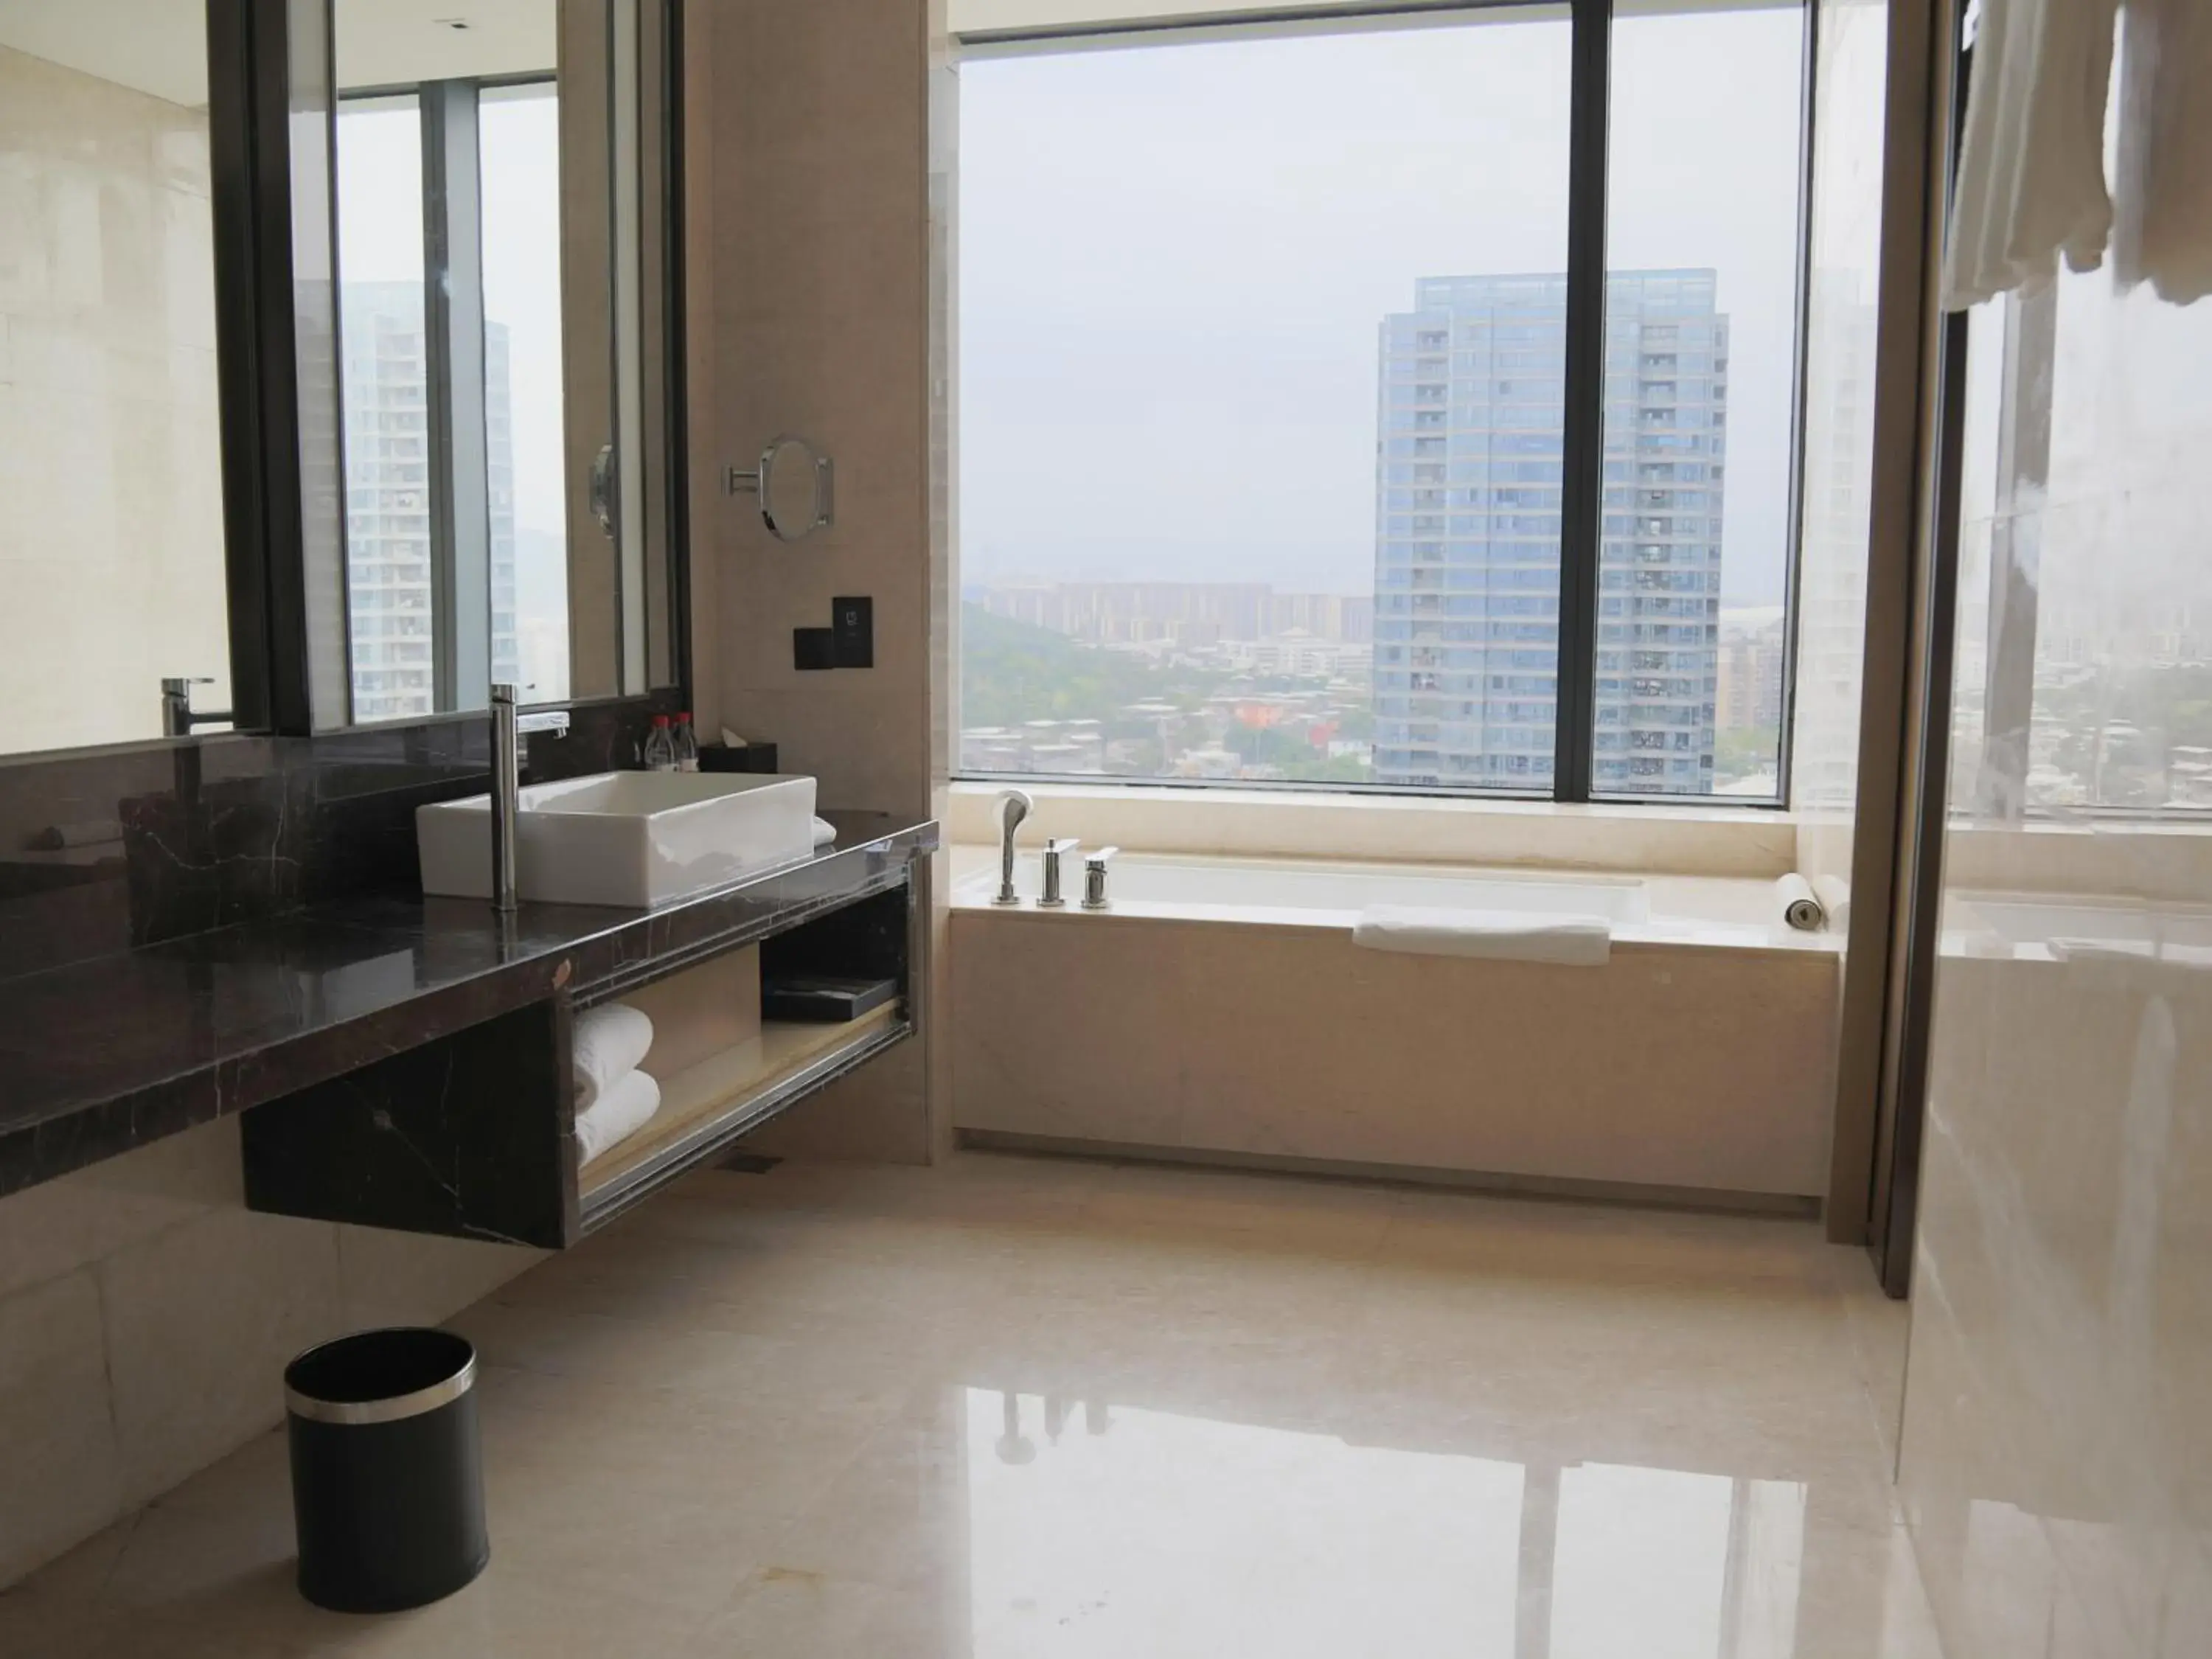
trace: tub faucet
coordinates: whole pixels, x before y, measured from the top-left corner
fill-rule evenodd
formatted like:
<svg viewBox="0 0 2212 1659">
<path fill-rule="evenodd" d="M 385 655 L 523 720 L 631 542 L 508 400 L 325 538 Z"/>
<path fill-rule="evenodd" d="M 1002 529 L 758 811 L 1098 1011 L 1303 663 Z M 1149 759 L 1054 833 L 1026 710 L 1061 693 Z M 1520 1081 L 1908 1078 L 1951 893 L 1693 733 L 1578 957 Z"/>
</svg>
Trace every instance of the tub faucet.
<svg viewBox="0 0 2212 1659">
<path fill-rule="evenodd" d="M 1085 860 L 1085 888 L 1082 905 L 1084 908 L 1095 911 L 1110 908 L 1107 889 L 1108 870 L 1109 863 L 1118 852 L 1118 848 L 1110 846 L 1097 850 Z"/>
<path fill-rule="evenodd" d="M 1073 838 L 1048 839 L 1044 850 L 1042 890 L 1038 902 L 1040 908 L 1062 908 L 1066 902 L 1062 891 L 1061 874 L 1063 860 L 1075 854 L 1079 847 L 1079 842 Z"/>
<path fill-rule="evenodd" d="M 1012 788 L 1000 794 L 999 806 L 1001 847 L 1001 880 L 993 902 L 1001 906 L 1012 906 L 1020 902 L 1014 881 L 1016 831 L 1033 809 L 1033 800 L 1025 792 Z"/>
</svg>

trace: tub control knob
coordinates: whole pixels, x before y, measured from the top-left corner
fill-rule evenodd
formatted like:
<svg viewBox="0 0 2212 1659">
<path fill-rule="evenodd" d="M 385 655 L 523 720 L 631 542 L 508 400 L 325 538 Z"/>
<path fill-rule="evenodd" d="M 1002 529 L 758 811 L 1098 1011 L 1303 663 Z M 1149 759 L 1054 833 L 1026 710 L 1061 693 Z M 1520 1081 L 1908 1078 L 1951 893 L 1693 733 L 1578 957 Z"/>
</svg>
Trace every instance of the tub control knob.
<svg viewBox="0 0 2212 1659">
<path fill-rule="evenodd" d="M 1117 848 L 1107 847 L 1089 854 L 1085 860 L 1085 884 L 1082 907 L 1090 910 L 1102 910 L 1110 908 L 1107 890 L 1108 865 L 1119 851 Z"/>
<path fill-rule="evenodd" d="M 1079 841 L 1070 839 L 1048 839 L 1043 855 L 1042 890 L 1038 901 L 1039 908 L 1061 908 L 1065 904 L 1061 877 L 1063 860 L 1076 854 L 1079 847 Z"/>
</svg>

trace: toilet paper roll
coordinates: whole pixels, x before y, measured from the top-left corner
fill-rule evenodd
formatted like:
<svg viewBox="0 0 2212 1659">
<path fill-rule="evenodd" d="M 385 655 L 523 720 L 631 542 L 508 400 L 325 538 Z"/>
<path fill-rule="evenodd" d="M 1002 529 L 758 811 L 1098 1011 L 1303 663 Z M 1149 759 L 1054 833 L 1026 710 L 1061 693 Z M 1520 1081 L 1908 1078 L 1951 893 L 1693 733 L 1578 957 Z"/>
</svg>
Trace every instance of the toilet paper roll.
<svg viewBox="0 0 2212 1659">
<path fill-rule="evenodd" d="M 1791 927 L 1802 931 L 1820 931 L 1825 924 L 1825 915 L 1811 884 L 1802 875 L 1793 872 L 1778 878 L 1776 890 L 1784 921 Z"/>
<path fill-rule="evenodd" d="M 1850 894 L 1849 882 L 1831 873 L 1814 877 L 1811 883 L 1814 894 L 1825 915 L 1826 928 L 1832 932 L 1841 933 L 1849 931 Z"/>
</svg>

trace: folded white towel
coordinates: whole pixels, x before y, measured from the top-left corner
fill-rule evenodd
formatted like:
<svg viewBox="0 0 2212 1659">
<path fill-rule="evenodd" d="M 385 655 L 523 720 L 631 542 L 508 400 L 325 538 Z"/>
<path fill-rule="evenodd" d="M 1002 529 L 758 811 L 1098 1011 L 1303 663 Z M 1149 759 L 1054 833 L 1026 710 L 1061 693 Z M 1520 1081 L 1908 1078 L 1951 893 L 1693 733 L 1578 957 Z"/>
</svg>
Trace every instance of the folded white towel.
<svg viewBox="0 0 2212 1659">
<path fill-rule="evenodd" d="M 577 1016 L 573 1046 L 576 1111 L 583 1113 L 644 1060 L 651 1047 L 654 1033 L 650 1018 L 639 1009 L 623 1003 L 611 1003 L 590 1009 Z"/>
<path fill-rule="evenodd" d="M 593 1105 L 577 1113 L 574 1127 L 581 1164 L 588 1164 L 642 1127 L 659 1111 L 661 1097 L 659 1082 L 647 1073 L 633 1070 L 603 1091 Z"/>
<path fill-rule="evenodd" d="M 1415 954 L 1534 962 L 1581 966 L 1604 965 L 1609 959 L 1611 923 L 1601 916 L 1376 905 L 1363 911 L 1354 929 L 1354 944 L 1366 948 Z"/>
<path fill-rule="evenodd" d="M 2212 968 L 2212 947 L 2142 940 L 2102 939 L 2059 937 L 2046 940 L 2045 947 L 2055 960 L 2063 963 L 2108 962 L 2145 963 L 2196 969 Z"/>
</svg>

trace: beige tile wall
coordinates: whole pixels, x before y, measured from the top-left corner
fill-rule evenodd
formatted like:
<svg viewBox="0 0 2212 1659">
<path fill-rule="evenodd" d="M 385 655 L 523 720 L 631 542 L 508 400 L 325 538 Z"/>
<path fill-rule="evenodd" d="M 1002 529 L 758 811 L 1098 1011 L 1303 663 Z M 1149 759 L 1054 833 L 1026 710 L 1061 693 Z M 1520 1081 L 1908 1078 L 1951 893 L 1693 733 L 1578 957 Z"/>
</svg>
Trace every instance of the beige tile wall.
<svg viewBox="0 0 2212 1659">
<path fill-rule="evenodd" d="M 210 675 L 201 707 L 227 707 L 229 671 L 216 365 L 213 246 L 205 112 L 0 46 L 0 753 L 159 737 L 159 678 L 166 675 Z"/>
<path fill-rule="evenodd" d="M 251 1213 L 243 1206 L 236 1119 L 220 1121 L 0 1200 L 0 1439 L 10 1448 L 8 1478 L 0 1481 L 0 1588 L 281 1420 L 281 1368 L 300 1348 L 350 1329 L 442 1320 L 531 1265 L 538 1253 L 504 1246 L 392 1233 Z"/>
<path fill-rule="evenodd" d="M 944 274 L 949 187 L 943 100 L 942 7 L 909 0 L 761 0 L 746 7 L 695 8 L 687 21 L 689 186 L 693 477 L 714 480 L 781 432 L 805 434 L 832 457 L 836 467 L 836 524 L 793 545 L 769 535 L 750 499 L 705 491 L 694 499 L 694 591 L 702 704 L 716 724 L 779 744 L 781 767 L 817 775 L 825 806 L 935 813 L 945 782 L 947 543 Z M 757 1139 L 777 1153 L 927 1161 L 944 1133 L 931 1108 L 932 1033 L 789 1114 Z M 834 595 L 873 597 L 876 666 L 818 673 L 793 668 L 792 629 L 827 624 Z M 928 933 L 942 943 L 942 905 L 933 908 Z"/>
</svg>

